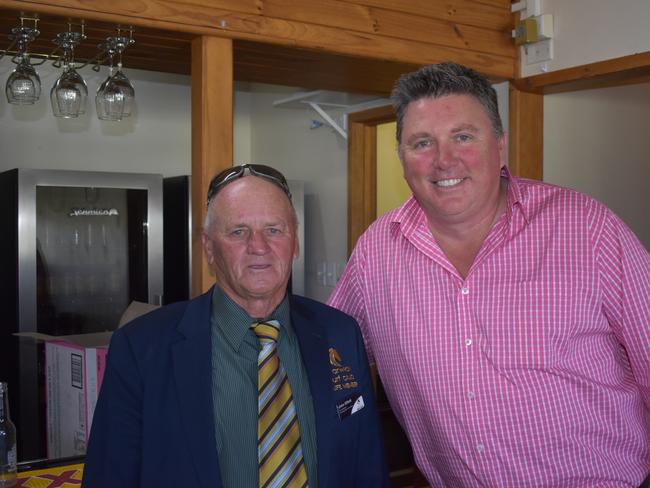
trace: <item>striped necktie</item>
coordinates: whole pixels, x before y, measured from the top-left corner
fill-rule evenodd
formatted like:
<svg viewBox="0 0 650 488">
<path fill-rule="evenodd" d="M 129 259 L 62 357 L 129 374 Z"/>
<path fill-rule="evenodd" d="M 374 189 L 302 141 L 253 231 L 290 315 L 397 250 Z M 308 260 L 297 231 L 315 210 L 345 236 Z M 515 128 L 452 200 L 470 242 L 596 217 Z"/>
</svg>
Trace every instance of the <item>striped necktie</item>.
<svg viewBox="0 0 650 488">
<path fill-rule="evenodd" d="M 276 320 L 263 323 L 255 323 L 251 326 L 259 340 L 261 347 L 258 358 L 258 446 L 259 488 L 294 487 L 307 487 L 307 476 L 303 458 L 298 421 L 290 387 L 286 373 L 280 362 L 277 352 L 277 341 L 279 334 L 279 324 Z"/>
</svg>

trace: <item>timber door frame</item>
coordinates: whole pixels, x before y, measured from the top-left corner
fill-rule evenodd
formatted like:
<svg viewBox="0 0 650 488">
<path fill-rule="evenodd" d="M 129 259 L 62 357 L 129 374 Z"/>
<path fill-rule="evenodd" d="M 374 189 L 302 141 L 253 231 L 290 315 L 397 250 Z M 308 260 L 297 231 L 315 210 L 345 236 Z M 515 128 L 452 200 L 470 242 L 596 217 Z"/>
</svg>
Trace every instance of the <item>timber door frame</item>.
<svg viewBox="0 0 650 488">
<path fill-rule="evenodd" d="M 389 105 L 347 115 L 348 116 L 348 256 L 351 252 L 357 240 L 365 230 L 376 218 L 376 162 L 377 126 L 381 124 L 391 122 L 396 119 L 393 108 Z"/>
</svg>

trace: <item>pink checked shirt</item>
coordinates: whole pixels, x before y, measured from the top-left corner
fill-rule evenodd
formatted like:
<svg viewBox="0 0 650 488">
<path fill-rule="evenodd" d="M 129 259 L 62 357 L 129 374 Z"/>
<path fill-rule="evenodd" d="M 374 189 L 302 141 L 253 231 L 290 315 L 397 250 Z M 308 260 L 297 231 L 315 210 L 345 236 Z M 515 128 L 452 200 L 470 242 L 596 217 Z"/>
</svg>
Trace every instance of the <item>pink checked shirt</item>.
<svg viewBox="0 0 650 488">
<path fill-rule="evenodd" d="M 503 176 L 509 179 L 507 209 L 488 235 L 466 279 L 460 276 L 433 239 L 421 209 L 413 197 L 375 222 L 362 236 L 329 303 L 357 318 L 363 331 L 370 357 L 374 359 L 394 411 L 410 439 L 418 466 L 434 487 L 528 487 L 638 486 L 650 470 L 650 256 L 631 231 L 607 208 L 583 194 L 546 184 L 509 177 L 506 170 Z"/>
</svg>

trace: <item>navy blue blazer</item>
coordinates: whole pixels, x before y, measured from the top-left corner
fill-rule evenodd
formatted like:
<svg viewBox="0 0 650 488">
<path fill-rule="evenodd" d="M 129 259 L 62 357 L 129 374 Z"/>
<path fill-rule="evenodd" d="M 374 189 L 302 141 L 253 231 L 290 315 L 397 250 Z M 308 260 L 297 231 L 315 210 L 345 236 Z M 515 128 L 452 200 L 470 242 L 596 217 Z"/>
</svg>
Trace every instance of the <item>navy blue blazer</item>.
<svg viewBox="0 0 650 488">
<path fill-rule="evenodd" d="M 93 420 L 83 477 L 84 487 L 191 487 L 222 488 L 216 445 L 211 384 L 211 291 L 195 299 L 163 307 L 137 319 L 113 333 L 104 377 Z M 362 338 L 353 318 L 328 306 L 303 297 L 290 296 L 292 325 L 297 335 L 310 386 L 316 423 L 318 484 L 319 488 L 368 487 L 374 488 L 388 486 L 387 468 L 367 359 Z M 364 407 L 352 415 L 340 418 L 337 408 L 362 394 Z M 334 354 L 330 362 L 329 348 L 334 348 L 338 354 Z"/>
</svg>

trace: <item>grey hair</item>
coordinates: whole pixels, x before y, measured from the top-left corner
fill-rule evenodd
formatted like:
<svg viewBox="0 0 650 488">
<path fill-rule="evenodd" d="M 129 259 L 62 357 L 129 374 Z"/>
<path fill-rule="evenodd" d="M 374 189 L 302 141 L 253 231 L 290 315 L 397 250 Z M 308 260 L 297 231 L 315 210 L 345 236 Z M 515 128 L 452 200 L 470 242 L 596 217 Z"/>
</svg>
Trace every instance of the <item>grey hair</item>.
<svg viewBox="0 0 650 488">
<path fill-rule="evenodd" d="M 474 70 L 456 63 L 447 62 L 425 66 L 416 71 L 402 75 L 395 84 L 391 94 L 391 101 L 397 117 L 397 126 L 396 137 L 399 146 L 401 140 L 404 118 L 409 104 L 423 98 L 438 98 L 450 95 L 469 95 L 475 98 L 485 109 L 490 119 L 496 136 L 500 138 L 503 134 L 503 128 L 498 109 L 496 92 L 487 78 Z"/>
</svg>

